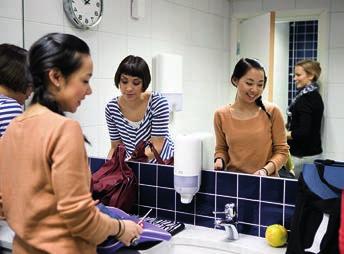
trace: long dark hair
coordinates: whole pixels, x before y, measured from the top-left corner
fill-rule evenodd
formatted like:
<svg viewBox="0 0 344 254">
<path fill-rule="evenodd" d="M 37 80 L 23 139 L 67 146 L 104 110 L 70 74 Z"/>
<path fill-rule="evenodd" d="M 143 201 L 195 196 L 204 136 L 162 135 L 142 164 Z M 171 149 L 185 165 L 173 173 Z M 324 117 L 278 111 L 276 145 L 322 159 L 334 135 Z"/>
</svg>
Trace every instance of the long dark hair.
<svg viewBox="0 0 344 254">
<path fill-rule="evenodd" d="M 234 80 L 238 80 L 245 75 L 249 70 L 253 68 L 257 70 L 263 71 L 264 77 L 264 83 L 263 87 L 265 88 L 266 82 L 267 82 L 267 78 L 264 67 L 260 64 L 258 60 L 250 58 L 241 58 L 237 63 L 235 66 L 234 70 L 231 77 L 231 82 L 236 88 L 236 83 L 235 85 Z M 262 101 L 262 97 L 260 95 L 255 101 L 256 105 L 261 108 L 265 111 L 269 118 L 271 117 L 269 113 L 267 111 Z"/>
<path fill-rule="evenodd" d="M 28 54 L 28 61 L 29 69 L 31 73 L 33 81 L 33 90 L 34 94 L 32 99 L 31 104 L 38 103 L 46 107 L 52 111 L 61 115 L 65 114 L 56 100 L 48 90 L 49 82 L 48 74 L 49 70 L 55 68 L 61 72 L 66 79 L 81 67 L 82 63 L 81 56 L 80 54 L 85 54 L 90 55 L 90 50 L 87 44 L 82 40 L 74 35 L 59 33 L 50 33 L 37 40 L 31 47 Z M 86 143 L 91 144 L 85 136 L 83 137 Z"/>
<path fill-rule="evenodd" d="M 65 78 L 67 78 L 81 67 L 82 63 L 80 54 L 85 54 L 90 55 L 90 51 L 88 45 L 82 40 L 74 35 L 58 33 L 50 33 L 37 40 L 30 48 L 28 56 L 28 63 L 33 81 L 33 90 L 34 94 L 32 99 L 31 104 L 38 103 L 47 107 L 52 111 L 61 115 L 65 115 L 64 114 L 60 106 L 48 90 L 49 81 L 48 80 L 48 71 L 54 68 L 60 71 Z"/>
</svg>

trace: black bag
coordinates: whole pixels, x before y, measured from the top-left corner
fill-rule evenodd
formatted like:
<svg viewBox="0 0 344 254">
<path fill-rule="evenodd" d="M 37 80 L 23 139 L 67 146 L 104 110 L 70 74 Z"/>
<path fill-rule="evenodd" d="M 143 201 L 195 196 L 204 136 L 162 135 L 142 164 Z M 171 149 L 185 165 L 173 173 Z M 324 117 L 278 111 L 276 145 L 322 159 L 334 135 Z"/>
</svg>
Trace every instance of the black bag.
<svg viewBox="0 0 344 254">
<path fill-rule="evenodd" d="M 340 222 L 340 202 L 341 192 L 340 188 L 344 188 L 344 163 L 331 160 L 315 160 L 313 164 L 305 164 L 302 172 L 298 180 L 298 189 L 295 210 L 292 221 L 291 230 L 289 236 L 286 254 L 304 254 L 308 253 L 329 254 L 339 254 L 338 243 L 338 234 Z"/>
<path fill-rule="evenodd" d="M 279 177 L 284 178 L 291 179 L 295 179 L 295 175 L 291 173 L 291 171 L 290 170 L 285 167 L 287 166 L 282 166 L 282 167 L 278 172 Z"/>
</svg>

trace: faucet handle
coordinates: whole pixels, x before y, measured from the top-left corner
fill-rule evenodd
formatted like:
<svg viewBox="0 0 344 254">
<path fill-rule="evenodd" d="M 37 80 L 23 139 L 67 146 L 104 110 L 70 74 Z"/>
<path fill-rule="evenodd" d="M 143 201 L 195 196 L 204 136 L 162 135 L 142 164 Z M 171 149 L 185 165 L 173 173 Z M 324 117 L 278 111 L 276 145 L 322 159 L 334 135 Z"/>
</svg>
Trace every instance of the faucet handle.
<svg viewBox="0 0 344 254">
<path fill-rule="evenodd" d="M 225 205 L 225 210 L 224 210 L 221 212 L 213 211 L 213 213 L 214 215 L 219 214 L 229 214 L 234 215 L 235 213 L 235 207 L 234 203 L 230 203 Z"/>
<path fill-rule="evenodd" d="M 225 205 L 225 207 L 224 211 L 216 212 L 218 211 L 213 211 L 213 213 L 216 217 L 216 214 L 225 214 L 225 219 L 228 221 L 235 221 L 237 214 L 235 207 L 235 204 L 233 203 L 229 203 Z"/>
<path fill-rule="evenodd" d="M 235 204 L 233 203 L 228 203 L 230 204 L 226 204 L 225 207 L 224 213 L 225 213 L 227 219 L 233 219 L 237 216 L 236 207 L 235 209 Z"/>
</svg>

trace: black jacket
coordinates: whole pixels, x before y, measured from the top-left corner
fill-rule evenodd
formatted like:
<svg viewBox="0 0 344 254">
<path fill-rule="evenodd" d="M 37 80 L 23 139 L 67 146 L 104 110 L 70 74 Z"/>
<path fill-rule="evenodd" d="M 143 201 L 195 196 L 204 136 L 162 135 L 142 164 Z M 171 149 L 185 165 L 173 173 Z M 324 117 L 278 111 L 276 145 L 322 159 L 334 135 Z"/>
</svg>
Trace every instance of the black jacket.
<svg viewBox="0 0 344 254">
<path fill-rule="evenodd" d="M 291 133 L 292 139 L 287 141 L 290 147 L 290 151 L 292 155 L 299 157 L 316 155 L 322 153 L 321 135 L 320 131 L 323 116 L 324 106 L 321 96 L 317 90 L 314 91 L 304 94 L 298 98 L 295 102 L 288 110 L 292 113 L 292 117 L 288 117 L 288 129 Z"/>
<path fill-rule="evenodd" d="M 320 241 L 320 252 L 316 253 L 321 254 L 339 254 L 338 238 L 339 238 L 338 234 L 340 225 L 340 206 L 341 202 L 339 193 L 337 198 L 323 199 L 321 198 L 310 190 L 301 173 L 301 174 L 298 180 L 298 185 L 295 209 L 292 219 L 291 230 L 289 234 L 286 254 L 308 254 L 316 252 L 305 251 L 306 250 L 313 245 L 316 234 L 323 220 L 325 214 L 327 214 L 329 220 L 324 235 L 317 241 Z"/>
</svg>

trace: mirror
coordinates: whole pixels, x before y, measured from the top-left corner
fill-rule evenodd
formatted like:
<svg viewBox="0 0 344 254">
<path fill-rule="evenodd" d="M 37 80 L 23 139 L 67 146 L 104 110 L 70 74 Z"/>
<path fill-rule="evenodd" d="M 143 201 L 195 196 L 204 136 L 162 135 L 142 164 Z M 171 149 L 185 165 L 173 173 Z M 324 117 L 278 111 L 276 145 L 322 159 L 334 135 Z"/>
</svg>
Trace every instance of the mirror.
<svg viewBox="0 0 344 254">
<path fill-rule="evenodd" d="M 24 29 L 25 47 L 29 48 L 33 41 L 45 33 L 54 31 L 72 33 L 86 40 L 91 48 L 94 65 L 94 75 L 92 81 L 93 94 L 85 100 L 77 113 L 71 116 L 80 121 L 85 134 L 93 145 L 87 147 L 89 156 L 100 157 L 105 157 L 110 147 L 110 143 L 104 115 L 104 109 L 107 102 L 120 92 L 113 86 L 113 75 L 120 61 L 128 54 L 134 54 L 142 56 L 149 64 L 152 71 L 152 60 L 158 53 L 169 53 L 183 55 L 183 111 L 173 113 L 170 128 L 172 136 L 182 133 L 200 132 L 213 134 L 213 114 L 218 107 L 234 101 L 236 90 L 228 81 L 234 65 L 238 58 L 237 51 L 237 32 L 239 22 L 243 19 L 261 14 L 260 7 L 250 14 L 237 14 L 246 11 L 253 11 L 249 8 L 230 14 L 236 8 L 231 1 L 221 1 L 221 6 L 215 5 L 211 0 L 207 6 L 203 6 L 197 1 L 183 1 L 191 4 L 182 3 L 178 4 L 168 1 L 159 1 L 146 6 L 145 18 L 134 20 L 129 17 L 130 1 L 108 1 L 100 24 L 94 29 L 83 31 L 74 28 L 68 21 L 64 15 L 62 2 L 53 5 L 54 12 L 38 13 L 33 11 L 37 6 L 28 4 L 24 0 Z M 326 85 L 328 54 L 326 44 L 328 37 L 328 10 L 299 10 L 293 6 L 290 11 L 276 11 L 276 20 L 277 24 L 281 19 L 290 20 L 301 20 L 308 16 L 316 17 L 319 21 L 319 31 L 320 33 L 318 48 L 325 49 L 319 52 L 318 58 L 323 67 L 322 83 Z M 273 81 L 273 99 L 281 108 L 285 107 L 285 99 L 281 94 L 287 93 L 286 83 Z M 281 67 L 282 63 L 277 64 L 275 59 L 275 66 Z M 207 149 L 210 154 L 212 149 Z M 276 73 L 278 68 L 274 67 Z M 150 89 L 155 85 L 151 84 Z"/>
</svg>

